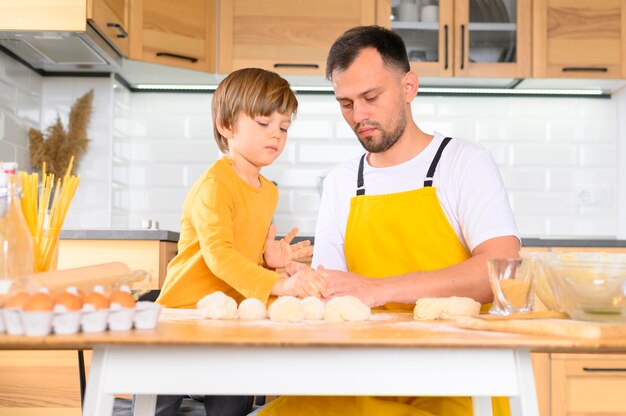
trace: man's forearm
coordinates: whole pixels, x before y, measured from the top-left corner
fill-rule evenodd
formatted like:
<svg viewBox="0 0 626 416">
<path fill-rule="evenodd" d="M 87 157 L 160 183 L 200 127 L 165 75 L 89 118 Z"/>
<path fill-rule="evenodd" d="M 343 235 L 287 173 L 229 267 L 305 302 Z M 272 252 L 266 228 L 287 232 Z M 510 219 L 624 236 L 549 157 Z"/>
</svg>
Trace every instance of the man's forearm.
<svg viewBox="0 0 626 416">
<path fill-rule="evenodd" d="M 373 281 L 371 296 L 375 299 L 375 304 L 380 305 L 391 302 L 406 303 L 410 304 L 423 297 L 438 297 L 459 296 L 470 297 L 482 303 L 492 302 L 493 296 L 488 279 L 487 262 L 488 258 L 503 257 L 519 257 L 519 240 L 513 236 L 493 238 L 476 247 L 471 258 L 461 263 L 442 269 L 431 271 L 417 271 Z"/>
</svg>

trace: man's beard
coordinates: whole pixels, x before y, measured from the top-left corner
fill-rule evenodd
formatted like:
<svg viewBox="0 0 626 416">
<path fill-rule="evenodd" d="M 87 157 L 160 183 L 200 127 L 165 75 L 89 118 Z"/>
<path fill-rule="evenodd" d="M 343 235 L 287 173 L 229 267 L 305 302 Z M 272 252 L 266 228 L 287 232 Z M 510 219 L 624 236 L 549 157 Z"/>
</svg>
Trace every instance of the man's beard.
<svg viewBox="0 0 626 416">
<path fill-rule="evenodd" d="M 392 147 L 398 140 L 404 132 L 406 127 L 406 120 L 403 114 L 401 113 L 397 123 L 392 131 L 385 131 L 380 124 L 376 122 L 371 122 L 364 124 L 357 124 L 354 129 L 358 139 L 364 148 L 371 153 L 380 153 L 385 151 Z M 377 129 L 381 132 L 381 137 L 379 141 L 375 140 L 372 136 L 367 136 L 363 138 L 358 135 L 358 130 L 364 126 L 373 127 Z"/>
</svg>

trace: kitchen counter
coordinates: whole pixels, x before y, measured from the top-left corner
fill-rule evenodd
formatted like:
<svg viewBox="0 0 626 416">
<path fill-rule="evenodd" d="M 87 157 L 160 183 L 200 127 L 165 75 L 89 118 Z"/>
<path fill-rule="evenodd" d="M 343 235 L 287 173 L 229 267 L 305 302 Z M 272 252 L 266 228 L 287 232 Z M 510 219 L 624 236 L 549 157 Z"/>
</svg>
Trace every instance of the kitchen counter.
<svg viewBox="0 0 626 416">
<path fill-rule="evenodd" d="M 179 241 L 179 233 L 173 231 L 157 229 L 63 229 L 60 234 L 60 239 L 65 240 L 153 240 L 175 242 Z"/>
<path fill-rule="evenodd" d="M 591 238 L 569 239 L 555 239 L 533 238 L 522 238 L 522 247 L 569 247 L 573 248 L 578 247 L 619 248 L 626 247 L 626 240 L 610 239 L 595 239 Z"/>
<path fill-rule="evenodd" d="M 133 285 L 133 289 L 151 290 L 160 289 L 165 278 L 167 265 L 177 252 L 177 242 L 179 238 L 179 233 L 166 230 L 150 229 L 70 229 L 61 231 L 59 244 L 57 269 L 61 270 L 112 262 L 123 262 L 133 270 L 143 270 L 149 273 L 151 279 Z"/>
<path fill-rule="evenodd" d="M 180 235 L 178 232 L 168 230 L 152 229 L 69 229 L 61 231 L 60 239 L 73 240 L 156 240 L 162 241 L 177 242 Z M 569 247 L 573 248 L 580 247 L 585 247 L 626 248 L 626 240 L 603 238 L 605 239 L 587 238 L 522 238 L 522 247 Z M 314 244 L 315 236 L 296 236 L 293 241 L 295 243 L 304 240 L 309 240 Z"/>
<path fill-rule="evenodd" d="M 626 248 L 626 240 L 610 239 L 602 239 L 586 238 L 572 239 L 533 238 L 522 238 L 522 247 L 526 248 L 537 247 L 563 247 L 574 248 L 578 247 L 619 248 Z M 315 238 L 312 236 L 296 236 L 293 241 L 294 243 L 304 240 L 310 240 L 313 244 Z"/>
</svg>

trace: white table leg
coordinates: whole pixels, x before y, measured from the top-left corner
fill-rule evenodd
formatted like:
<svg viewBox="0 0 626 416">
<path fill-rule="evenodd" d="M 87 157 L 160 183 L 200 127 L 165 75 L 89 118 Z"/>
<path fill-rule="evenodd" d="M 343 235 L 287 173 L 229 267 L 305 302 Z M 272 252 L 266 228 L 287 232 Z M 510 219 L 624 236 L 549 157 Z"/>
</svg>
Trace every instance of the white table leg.
<svg viewBox="0 0 626 416">
<path fill-rule="evenodd" d="M 114 395 L 103 390 L 105 373 L 103 370 L 106 357 L 106 351 L 101 349 L 94 349 L 89 374 L 89 379 L 86 391 L 82 414 L 92 416 L 110 416 L 113 414 L 114 400 Z"/>
<path fill-rule="evenodd" d="M 530 351 L 515 351 L 516 359 L 517 375 L 520 395 L 509 398 L 511 416 L 539 416 L 539 410 L 538 406 L 534 376 Z"/>
<path fill-rule="evenodd" d="M 472 401 L 473 413 L 474 416 L 493 416 L 493 412 L 492 403 L 491 397 L 485 396 L 476 396 L 472 397 Z"/>
<path fill-rule="evenodd" d="M 134 403 L 134 416 L 152 416 L 155 415 L 157 395 L 147 395 L 143 394 L 141 395 L 136 395 Z"/>
</svg>

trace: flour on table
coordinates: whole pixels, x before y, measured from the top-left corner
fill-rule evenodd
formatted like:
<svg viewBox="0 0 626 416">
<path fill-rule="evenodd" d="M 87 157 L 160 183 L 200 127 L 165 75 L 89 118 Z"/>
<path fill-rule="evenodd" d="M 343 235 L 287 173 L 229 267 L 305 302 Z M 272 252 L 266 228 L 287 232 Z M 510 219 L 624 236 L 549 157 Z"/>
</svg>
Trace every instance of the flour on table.
<svg viewBox="0 0 626 416">
<path fill-rule="evenodd" d="M 432 298 L 422 298 L 417 300 L 414 310 L 414 319 L 419 320 L 430 320 L 445 319 L 449 316 L 454 315 L 463 315 L 467 316 L 476 315 L 480 313 L 481 304 L 473 299 L 466 297 L 454 297 Z"/>
<path fill-rule="evenodd" d="M 268 310 L 270 320 L 277 322 L 301 322 L 304 318 L 304 307 L 300 299 L 292 296 L 280 296 L 270 306 Z"/>
<path fill-rule="evenodd" d="M 322 320 L 324 317 L 325 305 L 323 301 L 316 297 L 311 296 L 305 298 L 301 301 L 304 308 L 304 320 Z"/>
<path fill-rule="evenodd" d="M 238 309 L 239 318 L 243 320 L 261 320 L 266 318 L 267 314 L 265 304 L 258 299 L 254 298 L 247 298 L 240 303 Z"/>
<path fill-rule="evenodd" d="M 236 301 L 232 298 L 220 291 L 216 291 L 202 298 L 196 305 L 197 309 L 199 309 L 202 317 L 210 319 L 238 319 L 237 305 Z"/>
<path fill-rule="evenodd" d="M 326 304 L 324 316 L 324 320 L 333 322 L 352 321 L 352 322 L 368 320 L 371 314 L 371 309 L 359 299 L 353 296 L 346 296 L 336 297 L 328 301 Z"/>
</svg>

